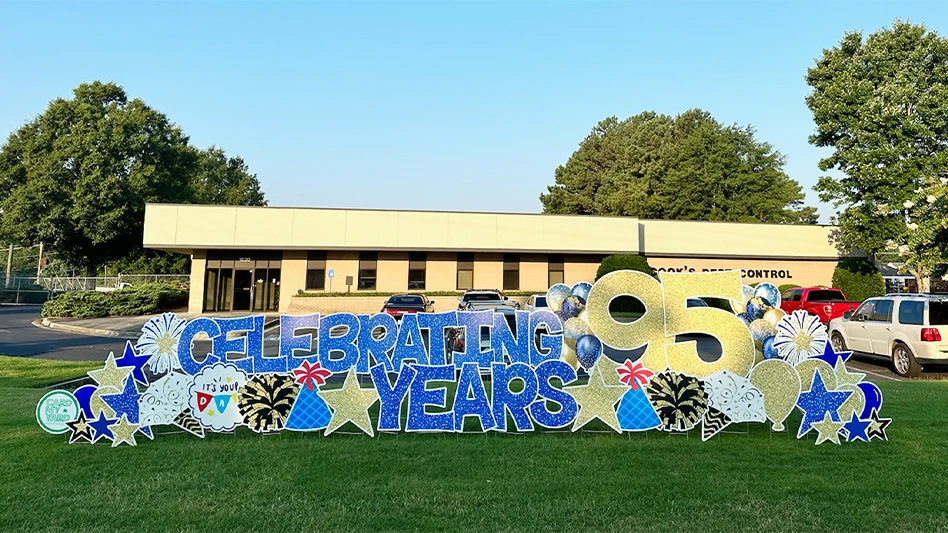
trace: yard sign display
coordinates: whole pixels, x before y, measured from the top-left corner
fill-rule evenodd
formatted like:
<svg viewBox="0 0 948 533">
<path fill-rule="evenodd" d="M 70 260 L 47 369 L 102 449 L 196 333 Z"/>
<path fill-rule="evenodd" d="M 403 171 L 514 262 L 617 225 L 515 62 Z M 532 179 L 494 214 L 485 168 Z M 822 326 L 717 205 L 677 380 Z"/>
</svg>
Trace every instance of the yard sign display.
<svg viewBox="0 0 948 533">
<path fill-rule="evenodd" d="M 547 293 L 548 308 L 506 316 L 493 310 L 406 314 L 398 324 L 390 314 L 281 315 L 280 334 L 275 353 L 264 353 L 264 316 L 183 319 L 169 312 L 147 322 L 137 343 L 128 342 L 120 358 L 111 353 L 102 368 L 88 373 L 95 384 L 46 394 L 35 412 L 40 426 L 49 433 L 66 434 L 68 441 L 136 445 L 141 436 L 151 439 L 164 427 L 199 437 L 245 428 L 258 433 L 289 431 L 329 435 L 340 430 L 374 435 L 396 432 L 524 432 L 558 429 L 574 432 L 596 426 L 612 432 L 695 432 L 706 441 L 736 423 L 769 423 L 773 431 L 794 431 L 784 423 L 795 409 L 803 415 L 795 436 L 815 436 L 815 444 L 885 439 L 890 420 L 879 417 L 883 399 L 879 388 L 845 366 L 850 353 L 835 353 L 822 323 L 804 312 L 782 313 L 778 289 L 770 283 L 742 287 L 739 272 L 658 273 L 658 279 L 640 272 L 620 271 L 605 275 L 595 283 L 555 284 Z M 611 301 L 625 295 L 636 297 L 646 307 L 642 317 L 616 320 L 609 310 Z M 715 336 L 723 350 L 715 361 L 699 356 L 693 333 Z M 730 301 L 737 314 L 710 307 L 688 307 L 687 300 L 704 297 Z M 197 352 L 195 339 L 209 339 L 210 351 Z"/>
</svg>

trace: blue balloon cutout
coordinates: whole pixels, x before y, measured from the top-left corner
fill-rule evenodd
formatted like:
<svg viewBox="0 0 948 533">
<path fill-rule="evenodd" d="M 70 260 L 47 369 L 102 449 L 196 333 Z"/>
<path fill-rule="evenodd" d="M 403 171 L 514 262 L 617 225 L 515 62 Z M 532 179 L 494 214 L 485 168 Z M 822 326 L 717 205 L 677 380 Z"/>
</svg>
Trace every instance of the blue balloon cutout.
<svg viewBox="0 0 948 533">
<path fill-rule="evenodd" d="M 579 297 L 585 303 L 588 299 L 592 286 L 589 282 L 582 281 L 575 284 L 570 291 L 570 295 Z"/>
<path fill-rule="evenodd" d="M 768 336 L 763 342 L 762 351 L 765 359 L 773 359 L 778 358 L 778 353 L 774 346 L 775 336 Z"/>
<path fill-rule="evenodd" d="M 569 296 L 563 303 L 563 307 L 562 311 L 570 318 L 577 317 L 585 308 L 585 300 L 584 300 L 577 296 Z"/>
<path fill-rule="evenodd" d="M 883 399 L 881 391 L 876 384 L 869 382 L 862 382 L 857 384 L 864 394 L 865 398 L 865 406 L 860 416 L 863 419 L 869 419 L 873 410 L 880 410 L 882 405 Z"/>
<path fill-rule="evenodd" d="M 753 322 L 754 318 L 750 315 L 748 313 L 744 312 L 745 313 L 740 313 L 736 316 L 739 318 L 745 323 L 745 325 L 749 327 L 752 322 Z"/>
<path fill-rule="evenodd" d="M 592 335 L 584 335 L 577 340 L 575 349 L 578 363 L 587 370 L 591 369 L 603 352 L 603 348 L 601 342 L 598 338 Z"/>
<path fill-rule="evenodd" d="M 558 310 L 560 311 L 555 311 L 554 314 L 560 319 L 561 325 L 566 323 L 565 322 L 570 318 L 571 318 L 567 313 L 562 310 Z"/>
<path fill-rule="evenodd" d="M 91 402 L 91 398 L 97 389 L 95 385 L 85 385 L 80 387 L 73 392 L 74 397 L 76 398 L 82 411 L 88 420 L 96 417 L 96 415 L 92 413 Z"/>
</svg>

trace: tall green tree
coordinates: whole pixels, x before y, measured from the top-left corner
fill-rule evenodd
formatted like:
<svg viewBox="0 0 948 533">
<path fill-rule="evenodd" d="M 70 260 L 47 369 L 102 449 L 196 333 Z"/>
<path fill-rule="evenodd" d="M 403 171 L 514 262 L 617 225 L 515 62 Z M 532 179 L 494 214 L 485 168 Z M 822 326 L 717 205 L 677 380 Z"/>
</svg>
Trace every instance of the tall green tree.
<svg viewBox="0 0 948 533">
<path fill-rule="evenodd" d="M 194 202 L 208 204 L 262 206 L 267 204 L 257 176 L 251 173 L 247 165 L 240 156 L 228 157 L 222 149 L 213 146 L 208 149 L 196 151 L 197 166 L 190 179 Z"/>
<path fill-rule="evenodd" d="M 545 212 L 567 214 L 624 215 L 641 218 L 781 223 L 816 223 L 817 217 L 815 208 L 803 206 L 804 194 L 800 186 L 782 170 L 786 159 L 769 144 L 756 140 L 753 127 L 723 126 L 705 111 L 694 109 L 673 117 L 652 112 L 645 112 L 621 121 L 612 116 L 596 125 L 565 164 L 555 170 L 555 183 L 540 197 Z"/>
<path fill-rule="evenodd" d="M 806 76 L 812 91 L 806 98 L 817 128 L 809 141 L 816 146 L 832 148 L 832 153 L 820 161 L 820 168 L 836 174 L 822 177 L 815 188 L 823 201 L 832 202 L 837 209 L 839 230 L 836 241 L 841 248 L 859 248 L 871 254 L 895 252 L 906 261 L 906 269 L 917 278 L 922 290 L 927 290 L 932 268 L 945 260 L 948 235 L 945 225 L 945 184 L 948 180 L 948 40 L 922 26 L 896 20 L 892 26 L 872 33 L 866 38 L 859 32 L 848 32 L 837 46 L 826 50 Z"/>
<path fill-rule="evenodd" d="M 68 263 L 84 269 L 88 275 L 95 275 L 98 267 L 109 263 L 112 272 L 182 273 L 188 270 L 188 262 L 179 255 L 142 249 L 144 207 L 146 202 L 225 204 L 230 205 L 267 205 L 258 179 L 239 156 L 229 157 L 218 147 L 200 150 L 188 144 L 188 137 L 164 115 L 137 99 L 130 99 L 120 85 L 96 82 L 77 86 L 72 98 L 52 100 L 47 110 L 14 132 L 0 149 L 0 234 L 3 240 L 28 245 L 44 242 L 47 250 Z"/>
<path fill-rule="evenodd" d="M 129 100 L 124 90 L 115 84 L 96 82 L 77 86 L 72 99 L 59 98 L 51 102 L 47 110 L 10 135 L 0 151 L 0 233 L 21 244 L 43 242 L 74 264 L 84 267 L 93 276 L 99 263 L 122 257 L 140 245 L 145 202 L 188 201 L 189 170 L 195 162 L 185 135 L 164 116 L 137 99 Z"/>
</svg>

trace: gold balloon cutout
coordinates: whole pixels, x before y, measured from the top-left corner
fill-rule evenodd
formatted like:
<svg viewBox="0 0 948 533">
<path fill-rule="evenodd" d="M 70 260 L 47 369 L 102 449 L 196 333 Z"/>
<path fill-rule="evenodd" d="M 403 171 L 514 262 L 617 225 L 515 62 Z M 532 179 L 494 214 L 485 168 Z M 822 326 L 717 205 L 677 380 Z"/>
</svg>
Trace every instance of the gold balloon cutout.
<svg viewBox="0 0 948 533">
<path fill-rule="evenodd" d="M 565 362 L 574 368 L 574 370 L 578 368 L 578 359 L 575 350 L 575 340 L 564 337 L 564 341 L 561 352 L 561 360 Z"/>
<path fill-rule="evenodd" d="M 778 308 L 774 308 L 766 311 L 763 316 L 763 320 L 767 321 L 769 323 L 775 328 L 777 324 L 786 314 L 782 309 Z"/>
<path fill-rule="evenodd" d="M 662 286 L 652 277 L 639 271 L 616 271 L 605 275 L 596 282 L 590 292 L 586 308 L 588 322 L 591 330 L 603 344 L 621 350 L 631 350 L 647 344 L 647 348 L 640 360 L 646 368 L 658 371 L 666 369 L 667 364 L 663 347 L 666 341 L 664 304 Z M 645 306 L 645 314 L 634 322 L 626 323 L 617 322 L 608 311 L 611 300 L 624 295 L 630 295 L 640 300 Z"/>
<path fill-rule="evenodd" d="M 722 347 L 722 355 L 717 361 L 705 362 L 698 357 L 696 342 L 673 343 L 665 345 L 666 359 L 671 370 L 701 378 L 723 370 L 728 370 L 741 376 L 746 376 L 755 360 L 755 347 L 750 332 L 741 319 L 726 311 L 710 307 L 687 308 L 687 298 L 704 296 L 732 300 L 742 299 L 740 273 L 736 271 L 689 273 L 660 273 L 661 286 L 664 290 L 665 312 L 665 334 L 669 337 L 685 333 L 700 332 L 716 337 Z"/>
<path fill-rule="evenodd" d="M 801 390 L 806 391 L 810 391 L 815 373 L 819 373 L 827 390 L 830 391 L 836 390 L 837 386 L 837 381 L 834 369 L 825 361 L 811 358 L 802 361 L 796 365 L 796 369 L 799 375 L 801 384 Z"/>
<path fill-rule="evenodd" d="M 845 422 L 849 422 L 853 413 L 860 415 L 865 407 L 865 394 L 857 385 L 842 385 L 836 390 L 843 391 L 851 391 L 852 393 L 849 397 L 838 409 L 838 414 L 841 421 Z"/>
<path fill-rule="evenodd" d="M 801 391 L 801 383 L 800 376 L 795 368 L 785 361 L 778 359 L 768 359 L 754 366 L 749 376 L 750 382 L 763 393 L 765 414 L 773 423 L 773 431 L 781 431 L 785 429 L 783 423 L 793 410 Z"/>
</svg>

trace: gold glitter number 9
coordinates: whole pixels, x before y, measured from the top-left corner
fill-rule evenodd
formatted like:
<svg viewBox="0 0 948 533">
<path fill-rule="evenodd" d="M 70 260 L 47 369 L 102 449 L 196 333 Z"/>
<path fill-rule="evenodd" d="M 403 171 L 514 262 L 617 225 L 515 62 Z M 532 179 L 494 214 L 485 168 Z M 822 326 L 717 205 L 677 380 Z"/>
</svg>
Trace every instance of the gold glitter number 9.
<svg viewBox="0 0 948 533">
<path fill-rule="evenodd" d="M 753 365 L 755 353 L 753 340 L 748 329 L 738 317 L 723 310 L 709 307 L 687 307 L 687 298 L 709 297 L 740 301 L 742 297 L 740 272 L 736 271 L 703 273 L 660 273 L 661 285 L 664 289 L 665 315 L 665 334 L 670 337 L 686 333 L 704 333 L 716 337 L 723 347 L 721 357 L 715 362 L 705 362 L 699 358 L 695 341 L 666 344 L 665 351 L 669 369 L 702 378 L 721 370 L 729 370 L 741 376 L 747 375 Z"/>
<path fill-rule="evenodd" d="M 645 273 L 634 271 L 617 271 L 608 274 L 597 280 L 590 292 L 586 307 L 589 327 L 604 344 L 620 350 L 631 350 L 647 344 L 646 351 L 640 359 L 645 367 L 661 371 L 666 367 L 665 354 L 663 348 L 666 341 L 665 334 L 662 287 L 658 281 Z M 626 323 L 617 322 L 608 311 L 611 300 L 624 295 L 634 296 L 645 305 L 645 314 L 634 322 Z"/>
</svg>

